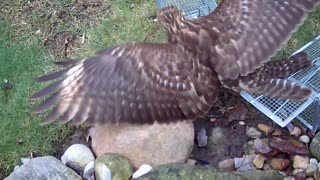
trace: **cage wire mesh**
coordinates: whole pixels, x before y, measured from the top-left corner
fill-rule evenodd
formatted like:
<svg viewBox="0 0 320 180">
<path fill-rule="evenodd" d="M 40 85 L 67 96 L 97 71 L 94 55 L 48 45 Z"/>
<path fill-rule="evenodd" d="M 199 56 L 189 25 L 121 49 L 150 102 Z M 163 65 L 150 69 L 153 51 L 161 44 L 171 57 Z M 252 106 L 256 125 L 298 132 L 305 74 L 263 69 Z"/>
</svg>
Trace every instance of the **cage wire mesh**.
<svg viewBox="0 0 320 180">
<path fill-rule="evenodd" d="M 157 0 L 157 3 L 158 9 L 162 9 L 162 8 L 170 6 L 174 6 L 181 10 L 186 18 L 191 19 L 192 19 L 207 15 L 214 10 L 217 6 L 217 5 L 216 1 L 212 0 Z"/>
<path fill-rule="evenodd" d="M 294 102 L 287 100 L 283 100 L 273 99 L 262 96 L 257 96 L 250 94 L 246 92 L 241 92 L 241 96 L 275 122 L 282 127 L 284 127 L 296 118 L 304 124 L 310 129 L 314 131 L 318 130 L 320 126 L 320 85 L 320 35 L 317 38 L 310 42 L 300 49 L 293 54 L 303 51 L 307 52 L 310 59 L 313 63 L 312 67 L 301 70 L 294 74 L 289 77 L 288 79 L 311 88 L 313 92 L 312 96 L 303 102 Z"/>
</svg>

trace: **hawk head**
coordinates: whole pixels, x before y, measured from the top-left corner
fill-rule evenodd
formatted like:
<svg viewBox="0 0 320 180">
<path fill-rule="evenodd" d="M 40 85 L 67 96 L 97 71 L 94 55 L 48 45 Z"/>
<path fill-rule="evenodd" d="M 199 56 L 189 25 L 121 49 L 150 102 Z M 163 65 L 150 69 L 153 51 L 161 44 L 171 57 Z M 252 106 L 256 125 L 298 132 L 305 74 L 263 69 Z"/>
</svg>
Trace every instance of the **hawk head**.
<svg viewBox="0 0 320 180">
<path fill-rule="evenodd" d="M 170 36 L 170 34 L 175 34 L 175 33 L 186 25 L 186 20 L 183 14 L 180 10 L 175 7 L 171 6 L 167 7 L 166 7 L 160 10 L 158 14 L 158 20 L 160 24 L 167 32 L 168 36 Z"/>
</svg>

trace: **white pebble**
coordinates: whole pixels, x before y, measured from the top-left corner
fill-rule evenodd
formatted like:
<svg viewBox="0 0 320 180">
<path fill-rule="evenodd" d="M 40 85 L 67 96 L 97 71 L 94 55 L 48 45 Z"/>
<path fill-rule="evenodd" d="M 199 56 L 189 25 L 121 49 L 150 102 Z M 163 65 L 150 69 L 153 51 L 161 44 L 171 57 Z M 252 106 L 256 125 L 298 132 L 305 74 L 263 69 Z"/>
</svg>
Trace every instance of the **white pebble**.
<svg viewBox="0 0 320 180">
<path fill-rule="evenodd" d="M 71 162 L 78 166 L 82 169 L 84 169 L 87 164 L 95 159 L 93 154 L 91 150 L 86 146 L 82 144 L 73 144 L 67 149 L 61 158 L 62 163 L 65 164 L 68 162 Z"/>
<path fill-rule="evenodd" d="M 243 121 L 239 121 L 239 125 L 244 126 L 245 124 L 245 122 Z"/>
<path fill-rule="evenodd" d="M 307 144 L 310 142 L 310 138 L 306 135 L 301 135 L 303 136 L 300 136 L 299 140 L 304 143 Z"/>
<path fill-rule="evenodd" d="M 298 127 L 294 127 L 292 131 L 290 131 L 290 134 L 295 136 L 298 137 L 300 136 L 302 132 L 300 128 Z"/>
<path fill-rule="evenodd" d="M 152 167 L 150 165 L 144 164 L 142 165 L 141 165 L 137 171 L 133 173 L 132 178 L 137 178 L 147 173 L 152 170 Z"/>
<path fill-rule="evenodd" d="M 317 159 L 315 158 L 311 158 L 309 162 L 311 164 L 313 164 L 317 165 L 318 163 Z"/>
<path fill-rule="evenodd" d="M 88 163 L 85 167 L 83 171 L 83 177 L 88 180 L 94 180 L 94 176 L 95 168 L 94 161 L 92 161 Z"/>
</svg>

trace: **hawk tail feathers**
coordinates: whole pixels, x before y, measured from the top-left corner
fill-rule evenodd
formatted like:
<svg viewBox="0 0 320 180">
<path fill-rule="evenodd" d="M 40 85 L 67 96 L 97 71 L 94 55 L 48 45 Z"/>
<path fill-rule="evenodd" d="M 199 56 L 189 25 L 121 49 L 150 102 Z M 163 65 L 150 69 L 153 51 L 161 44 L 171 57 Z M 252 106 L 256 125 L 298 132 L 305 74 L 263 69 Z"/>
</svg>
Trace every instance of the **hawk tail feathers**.
<svg viewBox="0 0 320 180">
<path fill-rule="evenodd" d="M 259 83 L 255 83 L 251 81 L 240 81 L 240 86 L 243 90 L 251 93 L 257 95 L 263 95 L 270 98 L 276 98 L 286 100 L 299 101 L 303 101 L 307 99 L 312 93 L 312 90 L 306 87 L 301 86 L 294 82 L 290 81 L 286 79 L 271 79 L 264 82 Z"/>
<path fill-rule="evenodd" d="M 275 78 L 284 79 L 300 70 L 304 68 L 311 67 L 312 63 L 308 58 L 308 54 L 304 52 L 300 52 L 290 57 L 286 60 L 280 60 L 282 61 L 276 60 L 267 62 L 265 65 L 258 70 L 261 74 L 265 75 L 270 78 Z"/>
</svg>

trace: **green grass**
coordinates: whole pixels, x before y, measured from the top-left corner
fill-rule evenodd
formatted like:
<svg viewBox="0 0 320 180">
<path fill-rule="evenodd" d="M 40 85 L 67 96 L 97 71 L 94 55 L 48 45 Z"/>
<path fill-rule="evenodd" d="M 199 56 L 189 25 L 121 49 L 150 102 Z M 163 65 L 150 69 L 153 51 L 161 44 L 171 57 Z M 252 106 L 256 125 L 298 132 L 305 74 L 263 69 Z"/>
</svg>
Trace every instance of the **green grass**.
<svg viewBox="0 0 320 180">
<path fill-rule="evenodd" d="M 55 151 L 56 145 L 62 143 L 70 132 L 68 128 L 56 125 L 53 125 L 42 127 L 38 124 L 41 117 L 33 116 L 30 112 L 31 104 L 28 100 L 28 97 L 40 87 L 32 82 L 33 78 L 41 74 L 50 69 L 48 65 L 53 59 L 48 56 L 44 50 L 35 44 L 31 43 L 15 42 L 12 43 L 12 28 L 8 23 L 1 21 L 0 24 L 0 77 L 1 84 L 6 78 L 14 87 L 10 90 L 0 89 L 0 135 L 1 139 L 0 144 L 0 166 L 2 170 L 6 171 L 11 169 L 18 164 L 20 158 L 28 156 L 32 152 L 36 152 L 42 154 L 53 154 Z"/>
<path fill-rule="evenodd" d="M 33 104 L 28 101 L 28 97 L 41 87 L 31 81 L 34 77 L 51 72 L 56 68 L 50 63 L 62 58 L 61 49 L 61 42 L 54 42 L 44 47 L 45 40 L 49 38 L 55 40 L 54 35 L 62 32 L 66 32 L 77 37 L 68 57 L 82 57 L 90 55 L 99 50 L 116 45 L 134 41 L 160 42 L 166 39 L 163 31 L 159 27 L 158 23 L 153 21 L 156 17 L 156 4 L 154 0 L 115 0 L 111 1 L 103 0 L 104 5 L 98 8 L 78 6 L 75 0 L 57 0 L 55 4 L 50 4 L 50 0 L 33 1 L 29 4 L 21 0 L 0 3 L 0 83 L 5 79 L 9 80 L 13 85 L 13 90 L 6 90 L 0 89 L 0 178 L 1 180 L 1 170 L 5 171 L 6 176 L 20 160 L 35 151 L 42 154 L 54 154 L 58 145 L 64 143 L 71 133 L 71 127 L 54 124 L 42 127 L 38 124 L 42 116 L 35 116 L 29 113 Z M 285 46 L 278 56 L 286 57 L 299 48 L 320 34 L 320 9 L 313 13 L 306 22 Z M 67 16 L 63 17 L 56 15 L 67 12 Z M 79 42 L 83 36 L 84 42 Z M 33 11 L 27 11 L 30 7 Z M 6 19 L 6 22 L 1 19 Z"/>
</svg>

